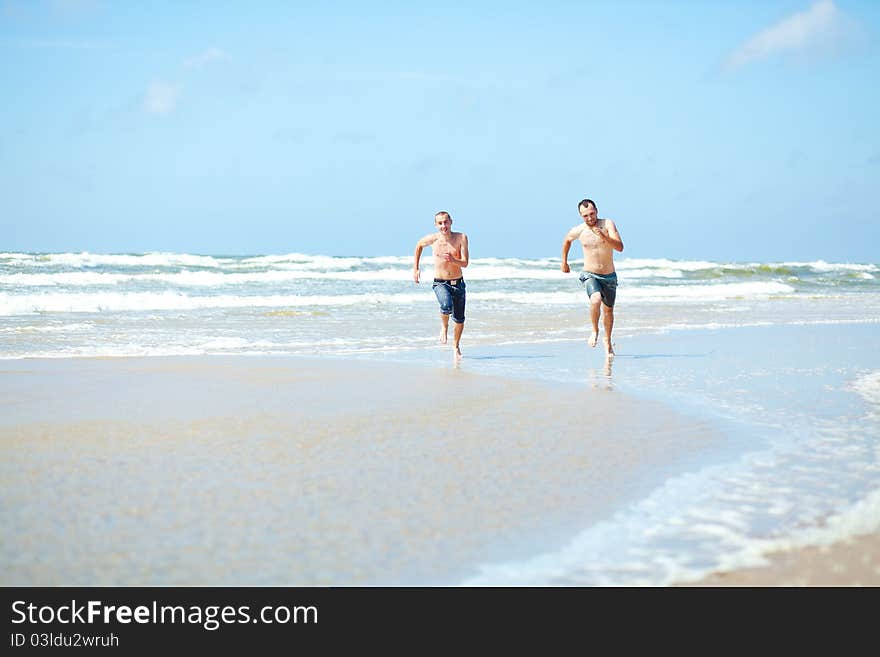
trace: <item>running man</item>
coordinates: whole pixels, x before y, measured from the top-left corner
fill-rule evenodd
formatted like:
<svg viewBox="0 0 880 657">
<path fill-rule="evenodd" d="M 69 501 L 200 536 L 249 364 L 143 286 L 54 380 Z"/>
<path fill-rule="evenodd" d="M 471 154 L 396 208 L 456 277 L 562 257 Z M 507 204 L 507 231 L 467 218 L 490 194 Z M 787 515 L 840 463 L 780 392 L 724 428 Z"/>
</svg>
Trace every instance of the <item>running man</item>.
<svg viewBox="0 0 880 657">
<path fill-rule="evenodd" d="M 571 272 L 567 260 L 571 244 L 577 239 L 583 247 L 584 269 L 579 278 L 584 283 L 589 297 L 592 332 L 588 340 L 589 347 L 595 347 L 598 340 L 600 310 L 605 312 L 603 320 L 605 335 L 603 339 L 607 356 L 613 356 L 612 333 L 614 318 L 613 309 L 616 297 L 617 279 L 613 261 L 613 251 L 623 252 L 624 245 L 613 221 L 609 219 L 599 219 L 596 205 L 591 199 L 583 199 L 579 203 L 577 208 L 584 222 L 572 228 L 565 236 L 562 247 L 561 270 L 566 273 Z"/>
<path fill-rule="evenodd" d="M 417 242 L 414 255 L 413 278 L 416 283 L 420 282 L 419 264 L 422 251 L 425 247 L 432 247 L 434 262 L 434 273 L 433 288 L 440 305 L 441 332 L 439 341 L 442 345 L 447 343 L 448 325 L 450 314 L 454 325 L 454 347 L 456 356 L 461 357 L 460 341 L 464 326 L 465 314 L 466 287 L 461 270 L 469 265 L 468 239 L 466 234 L 451 231 L 452 219 L 448 212 L 440 211 L 433 216 L 437 232 L 424 237 Z"/>
</svg>

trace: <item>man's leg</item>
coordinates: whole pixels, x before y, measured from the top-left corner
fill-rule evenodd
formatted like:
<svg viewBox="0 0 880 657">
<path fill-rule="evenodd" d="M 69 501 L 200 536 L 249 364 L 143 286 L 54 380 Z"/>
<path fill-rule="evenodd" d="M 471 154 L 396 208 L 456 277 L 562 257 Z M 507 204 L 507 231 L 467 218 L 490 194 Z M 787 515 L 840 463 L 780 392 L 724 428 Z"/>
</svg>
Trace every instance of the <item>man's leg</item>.
<svg viewBox="0 0 880 657">
<path fill-rule="evenodd" d="M 453 310 L 453 302 L 451 294 L 446 284 L 435 282 L 433 285 L 433 291 L 434 291 L 440 306 L 440 313 L 441 329 L 439 337 L 439 343 L 443 345 L 447 344 L 447 340 L 449 316 Z"/>
<path fill-rule="evenodd" d="M 461 336 L 463 332 L 464 322 L 454 322 L 454 348 L 456 355 L 461 356 L 460 346 L 460 342 Z"/>
<path fill-rule="evenodd" d="M 465 318 L 466 292 L 465 282 L 462 279 L 454 288 L 454 292 L 452 297 L 453 307 L 452 319 L 454 324 L 454 350 L 456 358 L 461 358 L 460 341 L 463 330 Z"/>
<path fill-rule="evenodd" d="M 447 339 L 449 318 L 449 314 L 445 314 L 441 312 L 440 314 L 441 324 L 441 330 L 439 340 L 440 344 L 447 344 Z"/>
<path fill-rule="evenodd" d="M 595 347 L 597 343 L 599 330 L 598 323 L 600 314 L 601 298 L 601 293 L 597 291 L 590 295 L 590 319 L 592 332 L 588 339 L 588 343 L 590 347 Z M 607 314 L 606 316 L 606 323 L 607 321 Z"/>
<path fill-rule="evenodd" d="M 603 321 L 605 332 L 604 343 L 607 355 L 612 356 L 614 355 L 612 343 L 612 334 L 614 319 L 614 313 L 613 308 L 608 306 L 603 303 L 602 305 L 602 309 L 604 313 Z"/>
</svg>

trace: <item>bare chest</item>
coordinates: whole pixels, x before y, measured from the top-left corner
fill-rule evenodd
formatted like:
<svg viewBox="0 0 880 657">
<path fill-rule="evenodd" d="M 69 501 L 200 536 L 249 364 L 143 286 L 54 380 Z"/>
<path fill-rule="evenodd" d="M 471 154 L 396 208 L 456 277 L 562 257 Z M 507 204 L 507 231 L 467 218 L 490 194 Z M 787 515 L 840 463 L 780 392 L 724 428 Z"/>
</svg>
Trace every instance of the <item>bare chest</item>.
<svg viewBox="0 0 880 657">
<path fill-rule="evenodd" d="M 460 256 L 461 241 L 460 237 L 456 236 L 449 239 L 438 238 L 433 244 L 433 252 L 435 256 L 441 256 L 444 254 L 449 254 L 455 256 Z"/>
<path fill-rule="evenodd" d="M 603 249 L 607 247 L 607 244 L 591 229 L 587 228 L 581 232 L 579 239 L 580 243 L 583 245 L 584 249 Z"/>
</svg>

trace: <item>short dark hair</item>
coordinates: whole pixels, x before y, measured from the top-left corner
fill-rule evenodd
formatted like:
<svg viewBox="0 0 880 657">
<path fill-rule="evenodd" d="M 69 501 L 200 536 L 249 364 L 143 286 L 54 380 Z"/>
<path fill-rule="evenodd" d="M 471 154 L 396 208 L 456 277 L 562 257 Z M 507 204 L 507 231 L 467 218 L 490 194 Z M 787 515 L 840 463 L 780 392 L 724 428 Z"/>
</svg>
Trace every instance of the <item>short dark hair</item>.
<svg viewBox="0 0 880 657">
<path fill-rule="evenodd" d="M 436 223 L 436 217 L 439 216 L 443 215 L 449 219 L 452 220 L 452 218 L 450 214 L 446 211 L 439 211 L 435 213 L 434 217 Z"/>
<path fill-rule="evenodd" d="M 593 200 L 589 199 L 582 199 L 578 204 L 578 209 L 582 206 L 587 207 L 588 205 L 592 205 L 595 210 L 596 208 L 596 210 L 598 214 L 598 209 L 596 204 Z"/>
</svg>

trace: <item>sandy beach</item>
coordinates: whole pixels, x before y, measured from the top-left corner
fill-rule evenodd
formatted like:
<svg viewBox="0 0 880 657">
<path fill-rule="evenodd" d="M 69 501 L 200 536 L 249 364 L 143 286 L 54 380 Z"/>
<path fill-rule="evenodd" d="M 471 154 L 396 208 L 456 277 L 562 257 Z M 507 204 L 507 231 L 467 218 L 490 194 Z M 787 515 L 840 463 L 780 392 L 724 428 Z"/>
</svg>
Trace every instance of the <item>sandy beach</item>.
<svg viewBox="0 0 880 657">
<path fill-rule="evenodd" d="M 876 492 L 878 429 L 873 369 L 873 324 L 690 331 L 621 340 L 613 364 L 578 342 L 473 347 L 457 366 L 446 348 L 350 359 L 280 356 L 18 359 L 0 363 L 0 534 L 0 583 L 7 585 L 704 585 L 721 586 L 876 585 L 880 495 Z M 843 340 L 831 362 L 822 349 L 833 339 Z"/>
<path fill-rule="evenodd" d="M 698 453 L 718 439 L 707 423 L 695 423 L 658 405 L 606 391 L 600 403 L 585 401 L 584 391 L 479 375 L 455 369 L 297 358 L 218 357 L 141 359 L 75 359 L 3 362 L 3 410 L 0 421 L 3 553 L 0 580 L 5 585 L 313 585 L 448 584 L 469 576 L 478 563 L 521 558 L 558 542 L 649 491 L 683 452 Z"/>
<path fill-rule="evenodd" d="M 816 586 L 832 587 L 849 586 L 880 586 L 880 532 L 820 546 L 811 546 L 792 550 L 776 552 L 766 555 L 767 562 L 765 566 L 715 573 L 697 582 L 689 582 L 684 586 L 747 586 L 756 587 L 779 586 L 791 587 Z"/>
</svg>

